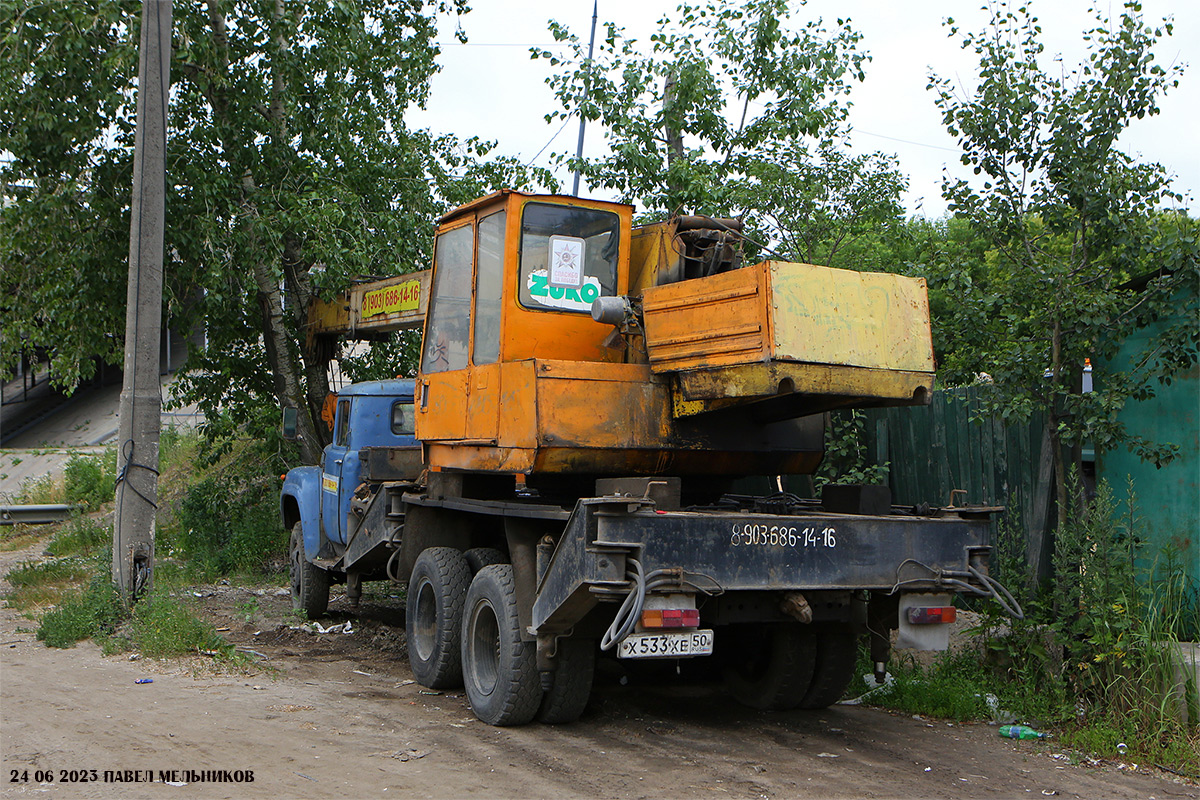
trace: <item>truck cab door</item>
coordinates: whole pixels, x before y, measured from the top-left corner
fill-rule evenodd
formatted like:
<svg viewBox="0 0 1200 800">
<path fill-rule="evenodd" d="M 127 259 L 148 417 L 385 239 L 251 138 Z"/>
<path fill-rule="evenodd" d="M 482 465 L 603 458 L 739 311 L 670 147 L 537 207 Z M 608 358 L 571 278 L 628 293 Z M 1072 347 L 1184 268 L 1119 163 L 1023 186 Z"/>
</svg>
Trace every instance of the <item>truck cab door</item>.
<svg viewBox="0 0 1200 800">
<path fill-rule="evenodd" d="M 436 243 L 431 295 L 423 344 L 417 404 L 418 435 L 423 441 L 460 440 L 466 437 L 469 387 L 468 355 L 473 278 L 474 220 L 466 220 L 464 224 L 439 234 Z"/>
<path fill-rule="evenodd" d="M 503 279 L 504 275 L 506 212 L 502 210 L 479 219 L 476 236 L 475 277 L 472 317 L 470 406 L 467 421 L 466 439 L 495 442 L 498 437 L 501 387 L 499 363 L 503 312 Z"/>
<path fill-rule="evenodd" d="M 341 512 L 342 477 L 343 467 L 349 448 L 351 408 L 351 399 L 338 399 L 335 414 L 333 442 L 325 448 L 322 475 L 321 500 L 321 514 L 322 528 L 327 539 L 337 542 L 344 542 L 343 529 L 345 516 Z M 350 486 L 349 491 L 353 491 L 354 487 Z"/>
</svg>

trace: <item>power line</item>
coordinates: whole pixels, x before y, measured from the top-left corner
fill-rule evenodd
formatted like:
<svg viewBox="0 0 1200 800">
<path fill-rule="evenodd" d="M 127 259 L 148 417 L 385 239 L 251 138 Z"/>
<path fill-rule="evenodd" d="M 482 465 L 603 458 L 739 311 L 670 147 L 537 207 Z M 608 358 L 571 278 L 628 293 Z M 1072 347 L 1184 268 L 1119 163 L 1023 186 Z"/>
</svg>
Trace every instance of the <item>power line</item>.
<svg viewBox="0 0 1200 800">
<path fill-rule="evenodd" d="M 571 119 L 571 116 L 568 116 L 558 130 L 526 165 L 526 167 L 532 166 L 532 165 L 540 156 L 561 133 Z"/>
<path fill-rule="evenodd" d="M 866 135 L 907 144 L 956 153 L 959 152 L 957 149 L 923 143 L 880 134 L 867 131 L 861 128 L 855 127 L 852 132 L 866 134 Z"/>
</svg>

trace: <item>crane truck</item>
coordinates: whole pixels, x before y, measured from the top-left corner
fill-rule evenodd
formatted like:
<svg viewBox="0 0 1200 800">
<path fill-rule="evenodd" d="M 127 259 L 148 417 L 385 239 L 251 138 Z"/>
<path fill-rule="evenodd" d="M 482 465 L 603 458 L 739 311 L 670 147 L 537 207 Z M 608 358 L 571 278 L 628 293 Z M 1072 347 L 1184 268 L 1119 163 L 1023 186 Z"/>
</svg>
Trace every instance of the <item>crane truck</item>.
<svg viewBox="0 0 1200 800">
<path fill-rule="evenodd" d="M 813 474 L 823 457 L 825 412 L 836 408 L 928 404 L 934 376 L 927 294 L 923 280 L 776 261 L 743 264 L 739 221 L 687 216 L 635 227 L 628 204 L 503 190 L 445 214 L 436 230 L 432 270 L 356 287 L 349 295 L 311 309 L 309 336 L 375 334 L 420 325 L 423 334 L 416 378 L 351 385 L 337 394 L 333 439 L 321 466 L 292 469 L 281 493 L 282 520 L 290 535 L 291 588 L 296 607 L 316 616 L 326 611 L 331 584 L 343 582 L 353 604 L 369 579 L 406 583 L 406 648 L 417 683 L 435 689 L 462 686 L 477 718 L 494 725 L 573 722 L 588 704 L 597 658 L 710 660 L 736 699 L 759 709 L 823 708 L 840 699 L 853 673 L 860 635 L 867 635 L 877 674 L 886 666 L 892 629 L 907 646 L 944 649 L 956 593 L 1012 599 L 988 574 L 990 507 L 897 506 L 882 486 L 829 486 L 814 500 L 783 491 L 737 492 L 741 478 Z"/>
</svg>

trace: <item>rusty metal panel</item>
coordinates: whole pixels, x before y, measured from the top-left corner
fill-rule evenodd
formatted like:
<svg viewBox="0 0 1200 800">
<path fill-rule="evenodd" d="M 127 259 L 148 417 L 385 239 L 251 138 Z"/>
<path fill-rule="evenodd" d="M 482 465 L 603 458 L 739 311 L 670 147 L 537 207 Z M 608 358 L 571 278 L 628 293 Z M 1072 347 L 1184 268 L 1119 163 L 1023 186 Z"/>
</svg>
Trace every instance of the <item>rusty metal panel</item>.
<svg viewBox="0 0 1200 800">
<path fill-rule="evenodd" d="M 653 381 L 648 366 L 632 364 L 609 364 L 540 360 L 536 362 L 538 445 L 550 447 L 569 446 L 602 449 L 622 448 L 637 449 L 662 447 L 671 435 L 668 393 L 663 386 Z"/>
<path fill-rule="evenodd" d="M 360 452 L 363 465 L 363 480 L 380 481 L 411 479 L 419 475 L 423 467 L 422 448 L 418 445 L 413 446 L 363 447 Z"/>
<path fill-rule="evenodd" d="M 427 459 L 432 469 L 443 470 L 460 470 L 476 472 L 508 473 L 513 474 L 519 473 L 526 474 L 533 472 L 538 451 L 533 448 L 502 447 L 459 442 L 453 443 L 432 443 L 426 446 Z"/>
<path fill-rule="evenodd" d="M 536 392 L 535 361 L 529 360 L 516 362 L 504 362 L 500 364 L 500 388 L 498 444 L 503 447 L 534 447 L 537 435 Z"/>
<path fill-rule="evenodd" d="M 430 373 L 418 379 L 417 392 L 416 437 L 421 441 L 465 439 L 469 389 L 467 370 L 456 370 L 446 372 Z"/>
<path fill-rule="evenodd" d="M 497 363 L 483 365 L 476 365 L 471 368 L 469 403 L 469 415 L 467 419 L 466 438 L 476 440 L 490 440 L 494 442 L 498 440 L 500 409 L 502 391 L 501 372 L 501 365 Z"/>
<path fill-rule="evenodd" d="M 677 282 L 683 279 L 683 265 L 681 255 L 673 242 L 677 224 L 673 221 L 643 225 L 633 229 L 631 240 L 629 294 L 635 296 L 640 295 L 649 287 Z"/>
<path fill-rule="evenodd" d="M 889 274 L 861 272 L 802 264 L 771 261 L 757 267 L 767 269 L 772 321 L 772 357 L 787 361 L 909 371 L 934 371 L 929 312 L 925 280 Z"/>
<path fill-rule="evenodd" d="M 652 370 L 657 373 L 739 364 L 762 360 L 769 355 L 767 296 L 764 285 L 764 269 L 756 267 L 729 272 L 705 278 L 650 288 L 644 293 L 643 306 L 647 347 Z"/>
<path fill-rule="evenodd" d="M 912 401 L 898 404 L 927 405 L 932 388 L 933 376 L 932 372 L 913 372 L 897 370 L 880 370 L 845 366 L 783 362 L 771 362 L 766 364 L 751 364 L 728 367 L 717 370 L 697 370 L 679 373 L 677 380 L 678 391 L 684 401 L 716 400 L 734 398 L 778 396 L 782 393 L 885 400 Z"/>
</svg>

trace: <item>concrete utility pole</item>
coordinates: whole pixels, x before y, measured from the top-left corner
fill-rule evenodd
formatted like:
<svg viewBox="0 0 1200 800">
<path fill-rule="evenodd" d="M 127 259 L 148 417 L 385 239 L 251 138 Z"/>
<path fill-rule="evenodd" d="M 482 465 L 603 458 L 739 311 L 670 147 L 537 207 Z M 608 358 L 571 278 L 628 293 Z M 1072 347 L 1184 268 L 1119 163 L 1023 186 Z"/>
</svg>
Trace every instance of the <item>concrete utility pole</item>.
<svg viewBox="0 0 1200 800">
<path fill-rule="evenodd" d="M 159 377 L 165 194 L 165 161 L 172 22 L 172 0 L 143 0 L 131 221 L 123 390 L 120 399 L 116 504 L 114 516 L 113 578 L 126 605 L 152 587 L 161 405 Z"/>
</svg>

